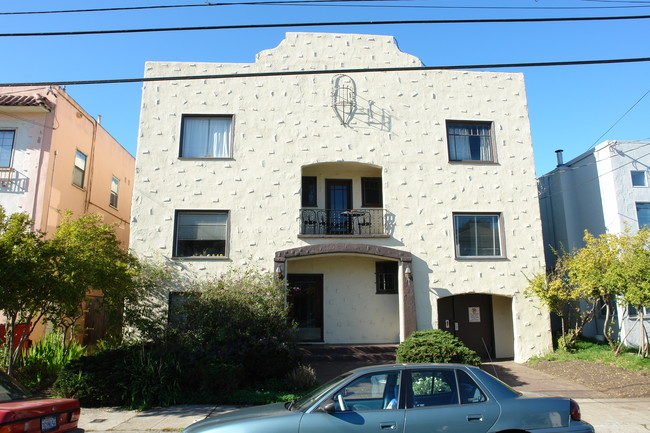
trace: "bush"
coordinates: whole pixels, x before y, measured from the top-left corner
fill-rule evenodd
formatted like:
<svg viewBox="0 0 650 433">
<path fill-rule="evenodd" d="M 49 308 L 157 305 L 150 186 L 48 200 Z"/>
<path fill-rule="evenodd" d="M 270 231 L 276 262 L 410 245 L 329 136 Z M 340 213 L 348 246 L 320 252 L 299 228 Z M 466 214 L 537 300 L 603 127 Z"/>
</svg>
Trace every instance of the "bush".
<svg viewBox="0 0 650 433">
<path fill-rule="evenodd" d="M 285 378 L 286 383 L 289 388 L 290 389 L 295 392 L 305 391 L 311 388 L 316 382 L 316 374 L 314 370 L 311 366 L 306 366 L 301 364 L 293 370 L 288 373 Z"/>
<path fill-rule="evenodd" d="M 451 334 L 442 330 L 435 329 L 433 330 L 419 331 L 414 333 L 398 346 L 396 358 L 397 362 L 412 363 L 427 363 L 431 362 L 446 363 L 459 363 L 473 365 L 477 366 L 481 364 L 480 357 Z"/>
</svg>

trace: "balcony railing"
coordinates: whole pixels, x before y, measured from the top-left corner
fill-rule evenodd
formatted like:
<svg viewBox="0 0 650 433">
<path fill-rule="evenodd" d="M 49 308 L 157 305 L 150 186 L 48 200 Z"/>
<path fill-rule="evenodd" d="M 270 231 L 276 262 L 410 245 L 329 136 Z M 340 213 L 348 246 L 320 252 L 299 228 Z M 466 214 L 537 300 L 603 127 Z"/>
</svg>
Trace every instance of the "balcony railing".
<svg viewBox="0 0 650 433">
<path fill-rule="evenodd" d="M 333 235 L 356 236 L 381 235 L 385 235 L 384 219 L 385 209 L 313 209 L 300 209 L 300 235 Z"/>
</svg>

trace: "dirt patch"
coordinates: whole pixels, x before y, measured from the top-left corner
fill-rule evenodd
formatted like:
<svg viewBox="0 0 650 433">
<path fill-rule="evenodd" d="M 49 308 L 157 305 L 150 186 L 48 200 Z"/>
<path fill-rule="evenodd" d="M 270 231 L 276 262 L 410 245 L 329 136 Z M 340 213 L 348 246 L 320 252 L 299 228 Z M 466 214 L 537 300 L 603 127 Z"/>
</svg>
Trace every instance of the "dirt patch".
<svg viewBox="0 0 650 433">
<path fill-rule="evenodd" d="M 534 364 L 530 363 L 527 366 L 550 375 L 561 377 L 581 384 L 587 387 L 601 392 L 612 398 L 633 398 L 650 397 L 650 373 L 643 371 L 630 371 L 616 366 L 592 363 L 577 360 L 563 362 L 553 361 L 541 361 Z"/>
</svg>

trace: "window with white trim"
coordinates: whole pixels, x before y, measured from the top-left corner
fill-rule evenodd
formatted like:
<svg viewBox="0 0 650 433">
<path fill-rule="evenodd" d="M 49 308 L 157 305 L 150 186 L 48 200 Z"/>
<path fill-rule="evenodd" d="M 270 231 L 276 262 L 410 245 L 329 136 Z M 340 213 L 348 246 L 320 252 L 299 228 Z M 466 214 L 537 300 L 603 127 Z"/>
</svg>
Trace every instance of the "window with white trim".
<svg viewBox="0 0 650 433">
<path fill-rule="evenodd" d="M 177 211 L 175 222 L 175 240 L 174 257 L 227 257 L 228 219 L 230 214 L 226 211 Z"/>
<path fill-rule="evenodd" d="M 502 257 L 502 248 L 500 218 L 500 214 L 454 214 L 454 230 L 456 257 Z"/>
<path fill-rule="evenodd" d="M 231 134 L 232 120 L 232 116 L 184 116 L 182 122 L 182 135 L 180 153 L 180 157 L 185 158 L 230 158 L 232 154 L 232 138 Z"/>
<path fill-rule="evenodd" d="M 117 208 L 118 204 L 119 192 L 119 181 L 116 177 L 112 177 L 109 204 L 109 205 L 115 208 Z"/>
<path fill-rule="evenodd" d="M 84 188 L 85 175 L 86 169 L 86 164 L 87 158 L 85 154 L 77 150 L 76 153 L 74 166 L 73 177 L 73 184 L 81 188 Z"/>
<path fill-rule="evenodd" d="M 13 149 L 15 134 L 15 130 L 0 130 L 0 167 L 11 167 Z"/>
<path fill-rule="evenodd" d="M 492 124 L 489 122 L 469 122 L 447 121 L 447 134 L 449 154 L 450 161 L 472 161 L 495 162 L 493 146 L 492 131 Z"/>
</svg>

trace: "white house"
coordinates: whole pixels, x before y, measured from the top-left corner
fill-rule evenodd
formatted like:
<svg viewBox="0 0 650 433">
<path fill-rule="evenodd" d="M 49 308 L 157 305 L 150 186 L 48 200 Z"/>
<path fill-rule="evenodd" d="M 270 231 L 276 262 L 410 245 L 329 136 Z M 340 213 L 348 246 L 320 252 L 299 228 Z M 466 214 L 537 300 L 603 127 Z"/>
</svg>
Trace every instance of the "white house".
<svg viewBox="0 0 650 433">
<path fill-rule="evenodd" d="M 522 361 L 551 349 L 549 315 L 536 301 L 525 297 L 526 275 L 544 270 L 542 235 L 524 81 L 521 73 L 427 70 L 416 57 L 400 52 L 393 37 L 349 34 L 291 33 L 275 48 L 260 52 L 254 64 L 147 62 L 146 78 L 159 80 L 144 84 L 131 230 L 133 250 L 144 256 L 163 256 L 180 261 L 197 277 L 248 263 L 275 271 L 300 291 L 290 291 L 289 300 L 303 342 L 335 344 L 397 343 L 416 330 L 440 328 L 450 331 L 482 355 Z M 402 68 L 397 71 L 376 71 L 372 68 Z"/>
<path fill-rule="evenodd" d="M 606 233 L 621 233 L 627 228 L 634 232 L 644 225 L 650 226 L 650 192 L 648 174 L 650 163 L 650 142 L 630 141 L 605 141 L 566 163 L 563 162 L 562 151 L 558 151 L 558 167 L 540 178 L 540 199 L 546 259 L 549 266 L 555 263 L 553 249 L 570 251 L 584 246 L 583 238 L 585 229 L 595 236 Z M 618 332 L 627 345 L 636 346 L 640 340 L 640 326 L 632 327 L 637 317 L 637 310 L 620 304 L 617 309 L 619 327 Z M 597 317 L 595 322 L 585 329 L 585 336 L 594 337 L 602 334 L 602 317 Z M 650 333 L 650 316 L 644 323 Z"/>
</svg>

